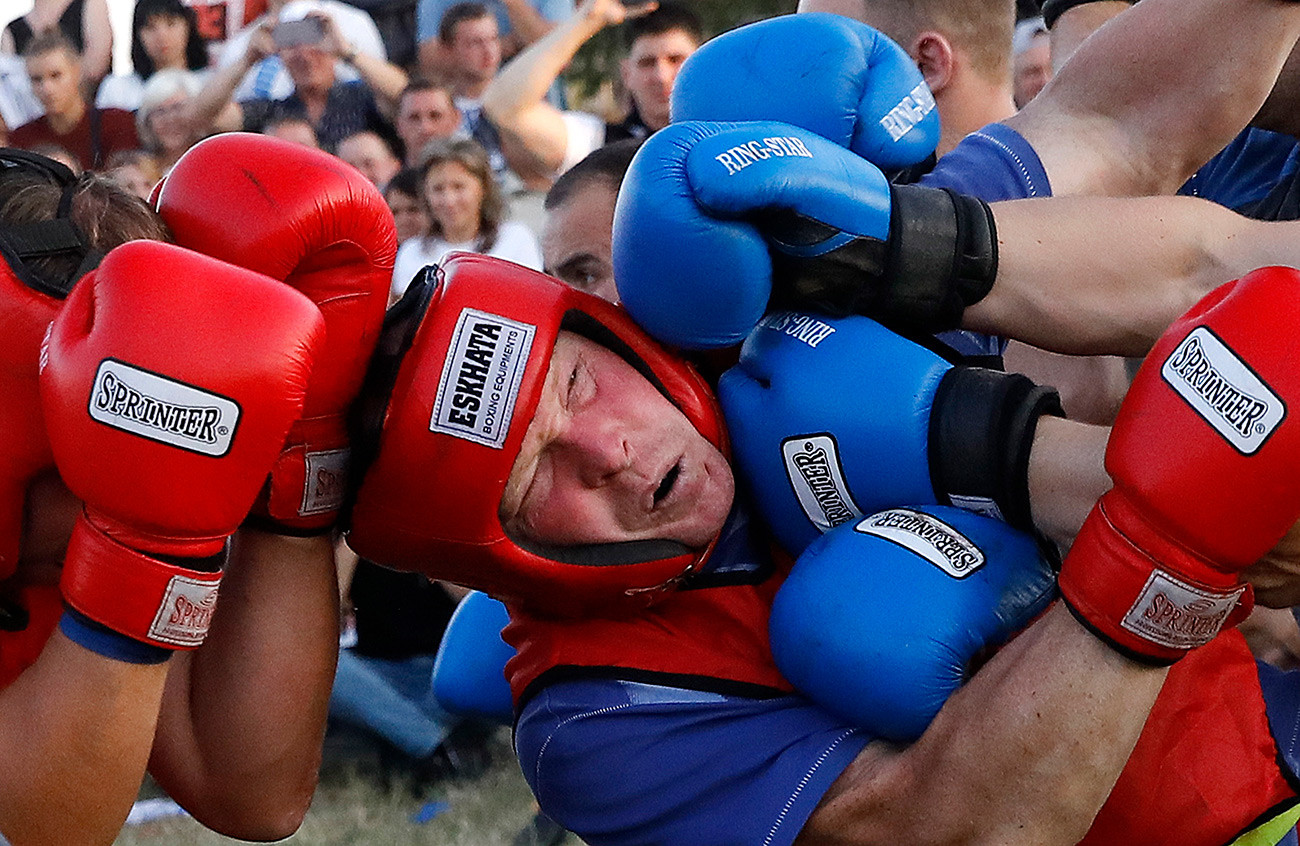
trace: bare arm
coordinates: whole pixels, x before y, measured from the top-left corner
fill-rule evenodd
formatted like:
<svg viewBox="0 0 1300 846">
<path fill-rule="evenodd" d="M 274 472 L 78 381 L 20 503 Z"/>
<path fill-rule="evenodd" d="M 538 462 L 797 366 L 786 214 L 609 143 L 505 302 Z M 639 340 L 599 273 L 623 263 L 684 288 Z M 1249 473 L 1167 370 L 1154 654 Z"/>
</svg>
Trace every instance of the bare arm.
<svg viewBox="0 0 1300 846">
<path fill-rule="evenodd" d="M 517 172 L 553 175 L 563 163 L 568 141 L 568 131 L 561 112 L 545 99 L 546 93 L 584 43 L 608 25 L 619 23 L 627 17 L 627 9 L 617 0 L 586 0 L 572 16 L 554 28 L 545 36 L 522 51 L 502 69 L 486 88 L 483 98 L 483 111 L 509 144 L 502 147 L 508 155 L 512 154 L 511 168 Z"/>
<path fill-rule="evenodd" d="M 377 98 L 386 115 L 392 115 L 399 99 L 409 80 L 406 73 L 399 67 L 383 59 L 357 49 L 340 30 L 336 21 L 326 13 L 315 15 L 321 19 L 326 35 L 320 47 L 352 65 Z"/>
<path fill-rule="evenodd" d="M 993 203 L 999 242 L 998 279 L 988 296 L 966 310 L 962 324 L 967 328 L 1011 337 L 1056 352 L 1085 355 L 1102 354 L 1142 357 L 1171 321 L 1213 288 L 1265 264 L 1300 264 L 1300 222 L 1267 223 L 1251 220 L 1204 200 L 1188 197 L 1117 198 L 1071 197 Z"/>
<path fill-rule="evenodd" d="M 1117 195 L 1170 193 L 1237 134 L 1261 106 L 1300 33 L 1300 5 L 1276 0 L 1145 0 L 1101 27 L 1083 43 L 1044 91 L 1007 123 L 1029 140 L 1043 161 L 1056 195 L 1079 193 Z"/>
<path fill-rule="evenodd" d="M 203 824 L 241 839 L 268 840 L 284 838 L 297 829 L 314 791 L 338 644 L 338 593 L 332 544 L 327 536 L 300 539 L 243 529 L 237 536 L 209 635 L 202 648 L 178 660 L 168 683 L 151 768 L 160 783 Z"/>
<path fill-rule="evenodd" d="M 237 60 L 216 69 L 210 74 L 196 96 L 186 102 L 185 120 L 199 133 L 204 133 L 220 120 L 225 124 L 236 123 L 242 126 L 243 116 L 242 107 L 232 99 L 236 89 L 246 73 L 259 61 L 274 50 L 270 32 L 274 19 L 267 18 L 251 33 L 246 48 Z"/>
<path fill-rule="evenodd" d="M 108 74 L 111 66 L 113 38 L 110 22 L 107 0 L 87 0 L 83 7 L 82 23 L 84 44 L 81 61 L 84 77 L 88 82 L 96 84 Z"/>
<path fill-rule="evenodd" d="M 1083 837 L 1126 763 L 1166 676 L 1166 670 L 1140 665 L 1120 656 L 1084 630 L 1059 603 L 1030 628 L 1005 647 L 945 704 L 932 724 L 915 744 L 902 749 L 882 743 L 871 743 L 830 788 L 796 842 L 802 846 L 882 844 L 1074 844 Z"/>
</svg>

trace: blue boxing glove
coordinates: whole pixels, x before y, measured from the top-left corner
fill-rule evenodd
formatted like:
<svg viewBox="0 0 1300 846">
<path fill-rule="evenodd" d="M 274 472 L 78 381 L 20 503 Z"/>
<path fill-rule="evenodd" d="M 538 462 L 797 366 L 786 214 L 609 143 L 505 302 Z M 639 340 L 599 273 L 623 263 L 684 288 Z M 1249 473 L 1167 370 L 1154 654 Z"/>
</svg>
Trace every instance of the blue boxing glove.
<svg viewBox="0 0 1300 846">
<path fill-rule="evenodd" d="M 707 41 L 684 63 L 673 85 L 671 111 L 673 122 L 700 120 L 715 121 L 774 120 L 800 126 L 847 148 L 886 171 L 916 165 L 934 153 L 940 134 L 939 118 L 932 95 L 914 61 L 902 48 L 872 27 L 839 15 L 813 13 L 775 17 L 741 27 Z"/>
<path fill-rule="evenodd" d="M 796 688 L 830 712 L 895 742 L 910 742 L 921 735 L 950 696 L 968 679 L 979 661 L 1030 623 L 1055 597 L 1055 575 L 1031 538 L 991 519 L 948 507 L 894 508 L 839 527 L 806 550 L 775 597 L 769 625 L 772 649 L 779 669 Z"/>
<path fill-rule="evenodd" d="M 720 123 L 689 122 L 671 125 L 650 137 L 633 160 L 617 199 L 613 238 L 613 262 L 620 298 L 636 321 L 661 341 L 687 348 L 725 347 L 739 343 L 768 309 L 769 301 L 836 314 L 864 313 L 897 328 L 929 333 L 958 326 L 964 308 L 986 295 L 996 276 L 996 236 L 988 204 L 944 189 L 890 185 L 881 172 L 861 157 L 807 130 L 776 122 Z"/>
<path fill-rule="evenodd" d="M 936 352 L 904 338 L 863 317 L 829 318 L 807 313 L 777 312 L 764 319 L 743 345 L 739 363 L 721 376 L 718 393 L 730 434 L 737 474 L 782 547 L 796 557 L 821 534 L 850 519 L 898 505 L 955 505 L 997 517 L 1025 531 L 1034 531 L 1028 491 L 1028 460 L 1037 421 L 1044 414 L 1062 415 L 1058 394 L 1018 374 L 952 364 Z"/>
<path fill-rule="evenodd" d="M 479 591 L 471 591 L 459 603 L 449 622 L 439 645 L 432 676 L 432 691 L 441 706 L 453 714 L 485 719 L 504 724 L 512 724 L 514 715 L 511 691 L 505 675 L 505 665 L 516 653 L 501 637 L 501 631 L 509 621 L 509 613 L 501 602 Z"/>
</svg>

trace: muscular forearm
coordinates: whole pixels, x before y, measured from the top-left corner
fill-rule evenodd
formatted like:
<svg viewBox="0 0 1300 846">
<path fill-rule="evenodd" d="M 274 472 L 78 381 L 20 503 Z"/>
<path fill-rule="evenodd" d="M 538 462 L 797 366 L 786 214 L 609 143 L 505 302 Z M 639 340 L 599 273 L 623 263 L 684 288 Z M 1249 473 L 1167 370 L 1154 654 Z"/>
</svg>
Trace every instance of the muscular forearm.
<svg viewBox="0 0 1300 846">
<path fill-rule="evenodd" d="M 201 89 L 185 106 L 184 119 L 196 132 L 204 133 L 217 121 L 219 116 L 226 117 L 224 113 L 232 104 L 232 97 L 242 78 L 255 65 L 255 60 L 246 54 L 238 60 L 215 70 L 209 77 Z M 242 124 L 242 111 L 239 119 Z"/>
<path fill-rule="evenodd" d="M 802 846 L 873 843 L 1038 845 L 1075 843 L 1082 837 L 1113 786 L 1137 740 L 1167 672 L 1126 660 L 1086 632 L 1060 604 L 1007 646 L 944 705 L 932 725 L 914 745 L 901 750 L 873 743 L 837 780 L 810 819 L 798 842 Z"/>
<path fill-rule="evenodd" d="M 350 62 L 377 97 L 387 113 L 393 112 L 396 108 L 399 99 L 409 80 L 407 74 L 399 67 L 378 57 L 362 52 L 353 52 Z"/>
<path fill-rule="evenodd" d="M 998 276 L 988 296 L 965 311 L 964 327 L 1010 337 L 1061 353 L 1143 356 L 1169 323 L 1214 287 L 1291 253 L 1290 262 L 1300 261 L 1300 239 L 1283 237 L 1289 224 L 1261 224 L 1206 201 L 1188 197 L 1126 198 L 1092 198 L 1076 197 L 993 203 L 999 242 Z"/>
<path fill-rule="evenodd" d="M 1081 423 L 1048 416 L 1039 420 L 1030 456 L 1028 481 L 1034 524 L 1064 552 L 1068 549 L 1084 520 L 1098 498 L 1112 486 L 1104 467 L 1104 456 L 1109 427 Z"/>
<path fill-rule="evenodd" d="M 0 694 L 0 833 L 15 844 L 112 843 L 139 791 L 153 738 L 168 664 L 129 664 L 96 655 L 55 632 L 37 662 Z"/>
<path fill-rule="evenodd" d="M 1260 108 L 1300 30 L 1300 6 L 1275 0 L 1143 0 L 1083 43 L 1043 93 L 1007 122 L 1022 132 L 1040 154 L 1057 195 L 1078 193 L 1120 195 L 1170 193 L 1234 136 Z"/>
<path fill-rule="evenodd" d="M 327 537 L 293 538 L 246 530 L 238 534 L 209 635 L 202 648 L 177 665 L 169 684 L 151 769 L 165 788 L 206 825 L 239 838 L 263 840 L 284 838 L 296 830 L 314 789 L 338 642 L 338 597 L 332 546 Z"/>
</svg>

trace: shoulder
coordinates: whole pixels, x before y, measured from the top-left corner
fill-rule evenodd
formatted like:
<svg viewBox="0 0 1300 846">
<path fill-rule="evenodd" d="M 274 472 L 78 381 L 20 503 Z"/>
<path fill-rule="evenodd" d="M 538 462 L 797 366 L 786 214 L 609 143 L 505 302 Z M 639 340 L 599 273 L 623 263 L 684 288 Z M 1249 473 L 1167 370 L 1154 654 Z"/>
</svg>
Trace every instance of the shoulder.
<svg viewBox="0 0 1300 846">
<path fill-rule="evenodd" d="M 1051 186 L 1044 168 L 1032 145 L 1015 130 L 1003 124 L 992 124 L 967 136 L 951 151 L 940 158 L 934 169 L 920 180 L 921 185 L 947 188 L 978 197 L 988 202 L 1021 198 L 1051 196 Z"/>
</svg>

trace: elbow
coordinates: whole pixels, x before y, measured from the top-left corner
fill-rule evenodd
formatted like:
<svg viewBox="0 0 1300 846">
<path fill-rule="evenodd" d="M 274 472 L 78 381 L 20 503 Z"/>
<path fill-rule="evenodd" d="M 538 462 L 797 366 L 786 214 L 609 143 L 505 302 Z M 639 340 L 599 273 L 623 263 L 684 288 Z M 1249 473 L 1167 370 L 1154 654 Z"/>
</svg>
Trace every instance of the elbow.
<svg viewBox="0 0 1300 846">
<path fill-rule="evenodd" d="M 210 796 L 186 808 L 198 822 L 224 836 L 251 842 L 268 842 L 282 840 L 291 836 L 301 827 L 314 794 L 316 780 L 314 776 L 292 785 L 264 786 L 254 794 L 245 789 L 222 797 Z"/>
</svg>

